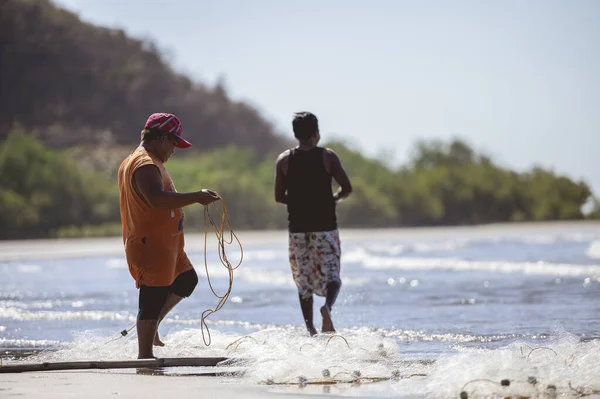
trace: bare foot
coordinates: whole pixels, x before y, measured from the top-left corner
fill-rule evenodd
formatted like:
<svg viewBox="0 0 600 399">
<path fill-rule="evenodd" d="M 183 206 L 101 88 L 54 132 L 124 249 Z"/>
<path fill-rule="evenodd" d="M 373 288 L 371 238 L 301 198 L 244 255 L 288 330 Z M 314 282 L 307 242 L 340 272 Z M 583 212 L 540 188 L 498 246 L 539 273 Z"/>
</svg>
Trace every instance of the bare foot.
<svg viewBox="0 0 600 399">
<path fill-rule="evenodd" d="M 322 306 L 320 309 L 321 314 L 323 318 L 322 327 L 322 332 L 324 333 L 331 332 L 335 332 L 332 319 L 331 318 L 330 311 L 326 306 Z"/>
<path fill-rule="evenodd" d="M 160 340 L 159 335 L 157 330 L 155 337 L 154 338 L 153 345 L 156 346 L 163 347 L 166 345 Z"/>
</svg>

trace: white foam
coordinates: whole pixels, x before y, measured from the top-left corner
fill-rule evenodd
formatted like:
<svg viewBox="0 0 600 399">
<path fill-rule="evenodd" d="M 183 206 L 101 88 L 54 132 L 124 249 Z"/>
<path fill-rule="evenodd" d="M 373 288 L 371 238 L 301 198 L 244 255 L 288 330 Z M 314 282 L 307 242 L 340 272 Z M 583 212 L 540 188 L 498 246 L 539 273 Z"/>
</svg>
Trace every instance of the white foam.
<svg viewBox="0 0 600 399">
<path fill-rule="evenodd" d="M 55 346 L 59 344 L 59 341 L 47 340 L 40 340 L 18 339 L 0 338 L 0 347 L 5 348 L 46 348 Z"/>
<path fill-rule="evenodd" d="M 399 257 L 395 258 L 385 257 L 375 257 L 371 256 L 361 259 L 362 265 L 366 268 L 380 270 L 389 269 L 412 270 L 426 270 L 439 269 L 459 271 L 482 271 L 506 273 L 518 273 L 540 275 L 575 276 L 600 276 L 600 266 L 596 265 L 583 265 L 554 263 L 541 261 L 537 262 L 480 261 L 472 261 L 455 258 L 421 258 Z"/>
<path fill-rule="evenodd" d="M 548 385 L 552 384 L 556 386 L 558 395 L 565 394 L 574 395 L 569 386 L 596 389 L 600 388 L 600 364 L 597 360 L 600 356 L 600 341 L 581 342 L 574 336 L 562 333 L 546 345 L 541 346 L 522 342 L 517 342 L 500 349 L 457 348 L 458 354 L 445 355 L 438 359 L 432 368 L 429 376 L 428 393 L 445 393 L 457 397 L 463 388 L 472 398 L 476 395 L 497 395 L 501 397 L 511 397 L 519 395 L 533 397 L 538 392 L 544 394 Z M 512 383 L 507 387 L 500 387 L 501 379 L 509 379 Z M 529 376 L 535 377 L 538 382 L 535 386 L 527 382 Z M 467 383 L 477 379 L 488 379 L 493 381 L 473 382 L 464 387 Z"/>
<path fill-rule="evenodd" d="M 412 252 L 423 253 L 435 252 L 440 251 L 450 251 L 465 247 L 469 244 L 469 240 L 452 240 L 438 243 L 417 243 L 412 246 Z"/>
<path fill-rule="evenodd" d="M 233 270 L 234 281 L 243 281 L 249 284 L 258 284 L 285 287 L 295 287 L 291 271 L 286 267 L 280 270 L 260 268 L 253 266 L 243 267 Z M 203 278 L 207 279 L 207 274 L 213 279 L 225 279 L 229 278 L 229 270 L 219 264 L 208 264 L 208 273 L 206 267 L 196 268 L 197 273 Z M 362 277 L 353 277 L 353 278 L 342 276 L 342 283 L 347 286 L 361 286 L 368 283 L 370 279 Z"/>
<path fill-rule="evenodd" d="M 243 381 L 259 384 L 298 384 L 301 379 L 309 384 L 326 381 L 352 381 L 359 375 L 364 378 L 389 378 L 396 374 L 399 380 L 390 379 L 382 383 L 365 385 L 350 391 L 350 385 L 334 387 L 332 393 L 344 396 L 371 396 L 377 393 L 388 396 L 421 397 L 458 397 L 463 388 L 471 397 L 488 396 L 508 397 L 520 395 L 533 397 L 537 390 L 544 391 L 548 384 L 554 384 L 559 393 L 571 393 L 569 385 L 589 390 L 598 389 L 600 382 L 600 364 L 596 361 L 600 355 L 600 341 L 581 342 L 574 336 L 564 333 L 554 337 L 541 347 L 538 342 L 519 342 L 497 349 L 486 349 L 456 346 L 454 353 L 446 354 L 431 362 L 408 358 L 402 354 L 402 345 L 379 331 L 369 331 L 365 329 L 344 330 L 335 336 L 320 335 L 311 339 L 292 328 L 275 328 L 259 331 L 232 341 L 226 349 L 226 356 L 248 359 L 232 364 L 246 367 Z M 539 383 L 536 387 L 526 381 L 529 376 L 534 376 Z M 502 388 L 500 382 L 503 378 L 512 381 L 509 387 Z M 492 383 L 468 383 L 477 379 L 490 379 Z"/>
<path fill-rule="evenodd" d="M 366 248 L 360 247 L 354 249 L 343 252 L 341 258 L 341 263 L 360 263 L 366 259 L 370 258 L 372 256 Z"/>
<path fill-rule="evenodd" d="M 359 262 L 366 257 L 379 256 L 390 256 L 392 257 L 404 254 L 415 253 L 430 253 L 444 251 L 452 251 L 464 247 L 468 244 L 468 240 L 446 240 L 448 241 L 434 242 L 398 243 L 382 243 L 356 247 L 342 252 L 342 262 Z"/>
<path fill-rule="evenodd" d="M 427 333 L 423 331 L 406 330 L 398 329 L 390 329 L 366 327 L 355 327 L 341 330 L 343 334 L 352 333 L 358 335 L 368 335 L 375 334 L 384 337 L 406 342 L 417 341 L 431 342 L 433 341 L 463 343 L 477 343 L 475 342 L 486 343 L 507 340 L 511 340 L 525 337 L 514 334 L 475 335 L 460 333 L 447 333 L 443 334 L 437 333 Z M 545 335 L 534 335 L 525 336 L 529 339 L 542 339 L 549 338 Z"/>
<path fill-rule="evenodd" d="M 580 242 L 587 242 L 599 239 L 600 237 L 600 233 L 596 232 L 593 233 L 589 232 L 575 232 L 573 233 L 566 233 L 559 235 L 560 239 L 565 241 Z"/>
<path fill-rule="evenodd" d="M 43 268 L 39 265 L 33 264 L 19 264 L 17 267 L 17 271 L 20 273 L 39 273 L 42 269 Z"/>
<path fill-rule="evenodd" d="M 287 253 L 281 251 L 267 250 L 248 250 L 243 253 L 242 265 L 249 261 L 268 261 L 287 258 Z M 128 267 L 125 257 L 120 257 L 110 258 L 104 263 L 108 269 L 122 269 Z M 212 259 L 216 256 L 216 252 L 208 250 L 207 255 L 211 260 L 207 262 L 209 269 L 222 268 L 226 276 L 226 270 L 220 261 Z M 234 268 L 239 262 L 242 255 L 241 251 L 230 251 L 226 249 L 226 257 Z M 205 270 L 204 258 L 203 254 L 195 254 L 190 256 L 193 261 L 197 270 Z"/>
<path fill-rule="evenodd" d="M 0 310 L 0 319 L 20 321 L 45 320 L 47 321 L 66 320 L 108 320 L 131 321 L 135 321 L 135 315 L 128 314 L 127 312 L 95 311 L 49 311 L 45 310 L 37 311 L 32 311 L 23 309 L 16 307 L 2 307 Z"/>
<path fill-rule="evenodd" d="M 559 242 L 588 242 L 599 238 L 599 234 L 595 233 L 575 232 L 577 233 L 535 234 L 528 234 L 516 236 L 470 237 L 465 237 L 439 240 L 413 241 L 408 240 L 403 242 L 389 241 L 371 243 L 363 244 L 346 251 L 342 255 L 343 259 L 350 262 L 362 259 L 365 256 L 395 256 L 412 253 L 424 253 L 445 252 L 454 251 L 465 247 L 474 246 L 485 244 L 497 244 L 505 242 L 512 243 L 547 245 L 553 245 Z"/>
<path fill-rule="evenodd" d="M 244 336 L 212 330 L 210 346 L 205 345 L 201 329 L 189 328 L 165 334 L 161 337 L 167 346 L 154 349 L 157 357 L 224 356 L 231 358 L 225 366 L 243 368 L 242 381 L 255 384 L 273 384 L 274 389 L 285 390 L 285 386 L 276 384 L 295 384 L 296 389 L 301 378 L 310 385 L 303 393 L 311 393 L 310 383 L 327 381 L 349 382 L 359 377 L 388 379 L 379 383 L 361 385 L 341 384 L 331 387 L 330 393 L 346 396 L 458 397 L 463 389 L 471 397 L 502 397 L 517 396 L 542 397 L 549 383 L 555 385 L 559 395 L 574 395 L 569 386 L 589 391 L 600 388 L 600 340 L 583 342 L 574 336 L 560 331 L 540 344 L 539 340 L 521 340 L 497 349 L 466 347 L 461 342 L 488 342 L 483 338 L 455 335 L 439 336 L 413 332 L 360 328 L 340 330 L 335 336 L 325 335 L 310 338 L 300 327 L 284 326 L 263 327 L 259 330 Z M 56 351 L 46 351 L 17 362 L 96 360 L 126 360 L 135 358 L 137 351 L 137 341 L 133 333 L 125 338 L 92 331 L 86 331 L 75 335 L 73 342 L 61 343 Z M 451 353 L 443 354 L 432 360 L 411 358 L 404 355 L 402 340 L 397 339 L 404 334 L 407 341 L 423 339 L 440 339 L 458 342 Z M 0 340 L 0 345 L 15 347 L 29 347 L 50 346 L 55 342 L 4 340 Z M 504 379 L 510 380 L 510 386 L 502 387 L 499 382 Z M 531 376 L 535 377 L 538 385 L 533 385 L 526 380 Z M 498 340 L 511 339 L 511 336 L 497 336 Z M 481 379 L 491 381 L 473 381 Z"/>
<path fill-rule="evenodd" d="M 125 258 L 111 258 L 105 262 L 106 266 L 109 269 L 126 269 L 128 266 Z"/>
<path fill-rule="evenodd" d="M 28 305 L 23 303 L 20 303 L 20 305 L 24 305 L 25 308 L 32 309 L 52 309 L 55 305 L 60 306 L 61 301 L 60 300 L 56 301 L 46 300 L 42 300 L 44 301 L 37 301 L 33 302 Z"/>
<path fill-rule="evenodd" d="M 121 321 L 128 324 L 135 324 L 137 313 L 121 312 L 99 311 L 33 311 L 16 307 L 2 307 L 0 310 L 0 319 L 16 321 L 56 321 L 79 320 L 90 320 L 95 321 L 110 320 Z M 207 325 L 222 326 L 231 326 L 240 327 L 249 330 L 258 330 L 275 326 L 242 321 L 224 320 L 211 320 L 210 317 L 204 321 Z M 201 319 L 184 319 L 177 317 L 167 317 L 161 323 L 161 325 L 171 324 L 176 325 L 199 326 L 203 323 Z"/>
<path fill-rule="evenodd" d="M 39 309 L 44 310 L 49 310 L 66 306 L 76 308 L 80 308 L 88 305 L 92 305 L 98 302 L 96 299 L 90 298 L 83 300 L 70 299 L 37 300 L 33 300 L 25 302 L 24 301 L 8 300 L 0 300 L 0 309 L 16 308 L 20 309 L 37 310 Z"/>
<path fill-rule="evenodd" d="M 591 242 L 589 246 L 586 251 L 586 255 L 590 258 L 596 259 L 600 259 L 600 240 L 596 240 L 592 242 Z"/>
<path fill-rule="evenodd" d="M 252 284 L 266 284 L 276 286 L 294 286 L 293 278 L 290 271 L 269 270 L 251 269 L 240 270 L 240 272 L 236 274 L 242 281 Z"/>
<path fill-rule="evenodd" d="M 485 238 L 474 238 L 473 241 L 488 242 L 496 243 L 506 241 L 514 243 L 548 245 L 552 245 L 561 242 L 588 242 L 600 237 L 598 232 L 586 232 L 580 231 L 578 232 L 537 233 L 527 234 L 509 235 Z"/>
<path fill-rule="evenodd" d="M 283 251 L 267 250 L 247 250 L 243 252 L 243 261 L 265 261 L 270 260 L 283 259 L 287 258 L 287 252 Z M 238 251 L 232 251 L 230 255 L 229 252 L 227 255 L 229 259 L 237 264 L 242 254 Z"/>
</svg>

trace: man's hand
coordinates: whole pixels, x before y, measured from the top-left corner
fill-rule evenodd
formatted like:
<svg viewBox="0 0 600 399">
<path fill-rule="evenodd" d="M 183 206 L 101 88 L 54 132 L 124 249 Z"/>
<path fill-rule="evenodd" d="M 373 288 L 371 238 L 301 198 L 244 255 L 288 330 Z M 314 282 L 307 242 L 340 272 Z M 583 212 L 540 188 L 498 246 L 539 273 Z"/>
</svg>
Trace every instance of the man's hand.
<svg viewBox="0 0 600 399">
<path fill-rule="evenodd" d="M 198 197 L 197 202 L 203 205 L 208 205 L 216 201 L 221 199 L 217 192 L 213 191 L 214 190 L 203 189 L 197 193 Z"/>
<path fill-rule="evenodd" d="M 336 204 L 344 200 L 352 193 L 353 189 L 349 178 L 338 156 L 333 150 L 328 149 L 324 154 L 327 158 L 326 168 L 340 186 L 339 190 L 334 194 L 334 199 Z"/>
</svg>

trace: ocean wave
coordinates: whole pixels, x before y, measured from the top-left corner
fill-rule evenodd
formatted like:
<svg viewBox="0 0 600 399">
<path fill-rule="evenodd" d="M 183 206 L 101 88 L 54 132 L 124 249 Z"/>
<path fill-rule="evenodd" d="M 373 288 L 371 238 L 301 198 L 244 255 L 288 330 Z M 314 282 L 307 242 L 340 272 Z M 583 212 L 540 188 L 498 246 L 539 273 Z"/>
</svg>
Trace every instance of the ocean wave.
<svg viewBox="0 0 600 399">
<path fill-rule="evenodd" d="M 2 307 L 0 310 L 0 319 L 19 321 L 31 321 L 38 320 L 51 321 L 74 320 L 91 320 L 95 321 L 106 320 L 129 321 L 135 321 L 137 315 L 124 312 L 98 311 L 99 310 L 90 311 L 52 311 L 46 310 L 34 311 L 17 307 Z"/>
<path fill-rule="evenodd" d="M 261 329 L 246 335 L 213 331 L 210 346 L 205 345 L 201 329 L 189 328 L 171 332 L 162 337 L 166 347 L 154 349 L 158 357 L 215 356 L 229 356 L 226 367 L 238 368 L 244 371 L 237 381 L 252 384 L 273 384 L 269 391 L 285 393 L 286 385 L 297 392 L 298 384 L 304 383 L 303 393 L 323 393 L 323 386 L 330 386 L 325 392 L 338 396 L 387 397 L 459 397 L 463 391 L 470 397 L 527 397 L 568 396 L 584 396 L 600 386 L 600 340 L 584 341 L 566 331 L 540 336 L 520 336 L 512 334 L 482 337 L 459 334 L 433 334 L 424 332 L 359 328 L 343 329 L 335 335 L 306 336 L 298 327 L 281 326 Z M 88 331 L 75 335 L 73 342 L 61 343 L 57 350 L 46 351 L 9 363 L 91 360 L 129 360 L 135 358 L 138 344 L 133 336 L 110 342 L 110 335 Z M 438 339 L 455 343 L 453 350 L 429 359 L 409 357 L 404 354 L 404 346 L 398 337 L 422 339 Z M 37 347 L 54 345 L 51 341 L 0 340 L 0 344 L 16 347 Z M 493 339 L 510 341 L 505 345 L 489 349 L 467 344 L 473 342 L 488 342 Z M 362 378 L 381 379 L 377 384 L 342 384 Z M 340 382 L 331 385 L 318 382 Z"/>
<path fill-rule="evenodd" d="M 589 246 L 586 251 L 586 255 L 590 258 L 595 259 L 600 259 L 600 240 L 596 240 L 592 242 L 591 242 Z"/>
<path fill-rule="evenodd" d="M 600 266 L 594 265 L 586 265 L 555 263 L 541 261 L 535 262 L 484 261 L 473 261 L 456 258 L 437 258 L 385 257 L 363 256 L 359 254 L 354 254 L 353 261 L 361 263 L 364 268 L 375 270 L 391 269 L 414 270 L 426 270 L 437 269 L 459 271 L 483 271 L 505 273 L 519 273 L 535 275 L 578 276 L 583 276 L 600 277 Z"/>
<path fill-rule="evenodd" d="M 466 248 L 470 248 L 493 245 L 506 244 L 541 245 L 548 246 L 566 242 L 584 243 L 592 241 L 599 238 L 599 234 L 595 233 L 580 233 L 546 234 L 534 234 L 515 236 L 468 237 L 435 240 L 419 241 L 414 241 L 408 240 L 400 242 L 392 240 L 386 240 L 376 243 L 367 242 L 351 249 L 348 254 L 354 254 L 360 251 L 373 255 L 396 256 L 404 254 L 434 253 L 437 252 L 450 252 Z M 345 255 L 346 260 L 353 261 L 352 256 Z"/>
<path fill-rule="evenodd" d="M 4 273 L 13 273 L 15 272 L 25 274 L 31 274 L 38 273 L 42 270 L 42 266 L 37 264 L 16 263 L 10 262 L 0 263 L 0 270 Z"/>
<path fill-rule="evenodd" d="M 40 340 L 20 339 L 0 338 L 0 348 L 7 349 L 19 349 L 42 348 L 46 348 L 55 346 L 61 343 L 59 341 L 49 340 Z"/>
</svg>

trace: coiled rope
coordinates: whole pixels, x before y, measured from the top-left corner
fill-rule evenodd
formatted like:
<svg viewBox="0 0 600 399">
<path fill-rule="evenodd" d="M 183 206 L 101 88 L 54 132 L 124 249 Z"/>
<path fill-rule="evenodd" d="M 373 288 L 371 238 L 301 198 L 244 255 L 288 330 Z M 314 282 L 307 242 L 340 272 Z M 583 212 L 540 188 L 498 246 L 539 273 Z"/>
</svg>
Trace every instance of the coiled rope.
<svg viewBox="0 0 600 399">
<path fill-rule="evenodd" d="M 201 329 L 203 338 L 205 345 L 210 346 L 211 339 L 209 330 L 205 321 L 207 317 L 221 309 L 226 302 L 231 292 L 233 283 L 233 271 L 237 269 L 241 264 L 243 260 L 243 249 L 242 244 L 233 230 L 224 201 L 221 199 L 217 202 L 221 203 L 222 211 L 217 207 L 216 202 L 212 204 L 220 216 L 220 224 L 218 229 L 210 213 L 209 206 L 204 206 L 204 260 L 207 279 L 212 293 L 220 300 L 214 309 L 207 309 L 202 313 L 201 322 Z M 210 274 L 208 270 L 207 251 L 208 223 L 210 223 L 217 238 L 218 252 L 221 264 L 227 269 L 229 280 L 227 292 L 221 296 L 216 293 L 211 283 Z M 240 259 L 236 266 L 232 266 L 227 256 L 225 249 L 225 244 L 232 244 L 235 238 L 240 249 Z M 224 237 L 225 231 L 225 227 L 228 227 L 230 239 L 227 242 Z M 209 342 L 205 340 L 204 328 L 206 328 Z"/>
<path fill-rule="evenodd" d="M 210 332 L 206 323 L 206 318 L 221 309 L 225 304 L 231 292 L 233 284 L 233 271 L 237 269 L 241 264 L 243 260 L 243 248 L 239 239 L 233 230 L 229 217 L 225 203 L 221 197 L 220 199 L 212 204 L 220 217 L 220 223 L 218 227 L 209 211 L 209 205 L 204 205 L 204 260 L 207 279 L 211 292 L 220 300 L 214 309 L 208 309 L 203 312 L 201 318 L 201 328 L 203 340 L 206 346 L 210 346 L 211 341 Z M 228 288 L 225 294 L 221 295 L 217 294 L 214 289 L 211 282 L 210 274 L 208 270 L 207 251 L 207 243 L 209 228 L 209 223 L 212 228 L 216 236 L 218 249 L 219 259 L 223 267 L 227 268 L 229 280 Z M 227 256 L 225 249 L 225 244 L 232 244 L 236 240 L 240 249 L 240 261 L 233 267 Z M 127 336 L 129 332 L 135 328 L 136 323 L 128 329 L 122 330 L 118 336 L 106 342 L 104 345 L 112 342 Z M 229 241 L 225 240 L 226 228 L 228 229 L 229 237 Z M 205 337 L 205 328 L 208 336 L 208 343 Z M 217 206 L 217 202 L 221 204 L 221 209 Z"/>
</svg>

